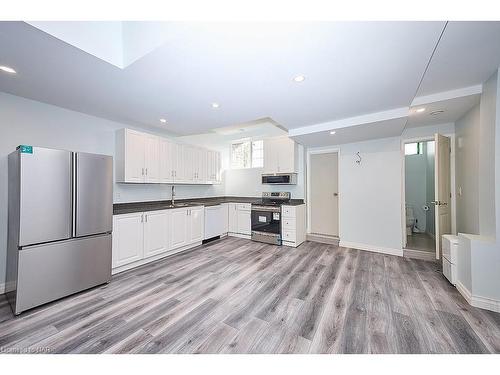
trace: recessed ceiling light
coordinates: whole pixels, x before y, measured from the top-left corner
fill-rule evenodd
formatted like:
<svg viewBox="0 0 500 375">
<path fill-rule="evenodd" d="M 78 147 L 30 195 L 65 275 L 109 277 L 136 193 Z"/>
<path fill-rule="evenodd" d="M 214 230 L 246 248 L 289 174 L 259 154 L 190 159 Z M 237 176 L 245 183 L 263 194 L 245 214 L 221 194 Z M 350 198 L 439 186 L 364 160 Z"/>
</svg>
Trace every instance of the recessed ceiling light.
<svg viewBox="0 0 500 375">
<path fill-rule="evenodd" d="M 168 121 L 166 119 L 162 118 L 160 120 L 161 123 L 165 123 Z"/>
<path fill-rule="evenodd" d="M 336 134 L 336 131 L 330 131 L 331 136 L 332 135 Z"/>
<path fill-rule="evenodd" d="M 425 111 L 426 109 L 427 108 L 424 107 L 416 109 L 416 111 L 417 113 L 421 113 Z"/>
<path fill-rule="evenodd" d="M 221 106 L 217 103 L 212 103 L 212 107 L 214 108 L 218 108 Z"/>
<path fill-rule="evenodd" d="M 434 115 L 439 115 L 445 112 L 444 110 L 435 110 L 437 111 L 430 112 L 430 115 L 436 116 Z"/>
<path fill-rule="evenodd" d="M 294 81 L 297 82 L 303 82 L 305 80 L 305 76 L 301 75 L 296 75 L 298 76 L 294 77 Z"/>
<path fill-rule="evenodd" d="M 0 70 L 1 70 L 8 73 L 15 74 L 16 74 L 16 72 L 13 68 L 6 66 L 0 66 Z"/>
</svg>

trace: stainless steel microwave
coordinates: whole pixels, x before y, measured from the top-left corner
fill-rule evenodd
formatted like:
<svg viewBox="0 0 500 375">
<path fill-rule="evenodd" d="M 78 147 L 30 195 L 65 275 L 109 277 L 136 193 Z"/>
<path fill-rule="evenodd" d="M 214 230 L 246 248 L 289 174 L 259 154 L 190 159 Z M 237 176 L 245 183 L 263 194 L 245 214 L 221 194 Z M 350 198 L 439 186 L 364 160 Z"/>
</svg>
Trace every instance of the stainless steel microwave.
<svg viewBox="0 0 500 375">
<path fill-rule="evenodd" d="M 295 173 L 284 173 L 282 174 L 263 174 L 262 177 L 262 184 L 283 185 L 293 185 L 297 184 L 297 174 Z"/>
</svg>

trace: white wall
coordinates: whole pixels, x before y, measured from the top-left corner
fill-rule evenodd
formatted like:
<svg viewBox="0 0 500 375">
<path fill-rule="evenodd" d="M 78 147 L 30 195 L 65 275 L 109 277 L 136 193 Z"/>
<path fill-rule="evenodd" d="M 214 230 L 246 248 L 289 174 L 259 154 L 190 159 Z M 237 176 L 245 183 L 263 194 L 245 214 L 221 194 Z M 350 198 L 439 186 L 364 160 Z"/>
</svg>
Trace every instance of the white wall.
<svg viewBox="0 0 500 375">
<path fill-rule="evenodd" d="M 463 295 L 474 305 L 500 312 L 500 245 L 498 240 L 500 232 L 500 225 L 495 219 L 500 213 L 500 191 L 499 187 L 500 165 L 500 99 L 498 93 L 500 89 L 500 83 L 497 72 L 484 84 L 479 109 L 475 108 L 457 122 L 457 144 L 461 149 L 457 159 L 457 173 L 461 184 L 468 187 L 460 201 L 461 208 L 458 214 L 458 221 L 463 229 L 477 231 L 480 235 L 460 234 L 458 257 L 459 270 L 457 286 Z M 466 180 L 476 180 L 477 183 Z M 471 222 L 477 218 L 477 222 Z"/>
<path fill-rule="evenodd" d="M 16 145 L 25 144 L 87 152 L 114 155 L 114 133 L 116 129 L 131 126 L 114 122 L 34 101 L 3 93 L 0 93 L 0 285 L 4 283 L 5 275 L 7 232 L 7 182 L 8 178 L 7 167 L 7 155 L 16 149 Z M 114 202 L 123 202 L 147 200 L 170 199 L 170 185 L 150 185 L 114 184 Z M 223 195 L 224 184 L 211 186 L 177 186 L 176 191 L 178 197 L 198 197 Z"/>
<path fill-rule="evenodd" d="M 456 184 L 457 206 L 457 232 L 479 235 L 479 151 L 480 113 L 480 107 L 478 104 L 456 122 Z"/>
<path fill-rule="evenodd" d="M 356 244 L 360 247 L 370 246 L 377 250 L 392 250 L 400 253 L 402 248 L 402 200 L 401 191 L 402 181 L 401 166 L 402 160 L 400 138 L 390 138 L 385 139 L 342 145 L 340 147 L 339 178 L 340 228 L 340 239 L 345 244 Z M 356 152 L 360 152 L 362 163 L 356 164 Z"/>
<path fill-rule="evenodd" d="M 485 236 L 496 236 L 495 207 L 495 131 L 496 117 L 498 74 L 496 72 L 490 79 L 483 84 L 483 94 L 481 95 L 480 110 L 479 153 L 479 234 Z"/>
</svg>

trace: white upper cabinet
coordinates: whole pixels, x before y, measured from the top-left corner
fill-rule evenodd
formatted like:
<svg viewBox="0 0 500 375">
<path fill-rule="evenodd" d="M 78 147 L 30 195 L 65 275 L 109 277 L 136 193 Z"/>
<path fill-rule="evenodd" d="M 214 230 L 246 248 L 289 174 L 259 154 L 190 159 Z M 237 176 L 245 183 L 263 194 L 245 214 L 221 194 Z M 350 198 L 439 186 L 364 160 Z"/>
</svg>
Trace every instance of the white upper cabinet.
<svg viewBox="0 0 500 375">
<path fill-rule="evenodd" d="M 185 173 L 184 146 L 183 145 L 174 143 L 172 150 L 172 154 L 173 172 L 174 182 L 186 182 Z"/>
<path fill-rule="evenodd" d="M 145 147 L 145 166 L 144 181 L 148 183 L 160 183 L 160 137 L 148 134 L 147 134 L 144 141 Z"/>
<path fill-rule="evenodd" d="M 287 137 L 277 137 L 275 138 L 269 138 L 264 140 L 264 174 L 285 173 L 298 173 L 298 146 L 294 141 Z"/>
<path fill-rule="evenodd" d="M 116 151 L 115 161 L 116 181 L 124 183 L 173 183 L 196 184 L 210 184 L 220 182 L 220 153 L 193 146 L 179 144 L 165 138 L 128 129 L 119 129 L 116 134 Z"/>
<path fill-rule="evenodd" d="M 116 180 L 119 182 L 139 183 L 144 182 L 145 156 L 145 138 L 142 133 L 127 129 L 122 129 L 117 131 L 116 136 L 116 154 L 115 158 L 116 168 Z"/>
<path fill-rule="evenodd" d="M 173 158 L 174 148 L 175 144 L 164 138 L 160 138 L 159 145 L 159 149 L 160 161 L 159 165 L 160 171 L 160 183 L 171 183 L 174 181 L 173 172 L 174 167 L 173 164 Z"/>
</svg>

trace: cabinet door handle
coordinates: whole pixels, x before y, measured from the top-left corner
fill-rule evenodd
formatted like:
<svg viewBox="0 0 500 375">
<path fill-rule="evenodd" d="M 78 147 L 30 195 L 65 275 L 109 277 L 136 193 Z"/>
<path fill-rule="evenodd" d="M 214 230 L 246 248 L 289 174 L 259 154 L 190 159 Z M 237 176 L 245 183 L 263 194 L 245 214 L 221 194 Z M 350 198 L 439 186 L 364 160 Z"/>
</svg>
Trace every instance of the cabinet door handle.
<svg viewBox="0 0 500 375">
<path fill-rule="evenodd" d="M 145 221 L 147 224 L 148 220 L 148 216 L 149 215 L 145 214 Z"/>
<path fill-rule="evenodd" d="M 144 168 L 142 168 L 142 170 L 141 175 L 144 176 Z"/>
<path fill-rule="evenodd" d="M 144 214 L 141 214 L 141 223 L 145 222 L 144 221 Z"/>
<path fill-rule="evenodd" d="M 145 169 L 145 173 L 147 176 L 148 172 L 148 169 L 146 167 Z"/>
</svg>

